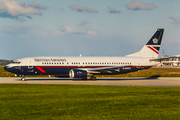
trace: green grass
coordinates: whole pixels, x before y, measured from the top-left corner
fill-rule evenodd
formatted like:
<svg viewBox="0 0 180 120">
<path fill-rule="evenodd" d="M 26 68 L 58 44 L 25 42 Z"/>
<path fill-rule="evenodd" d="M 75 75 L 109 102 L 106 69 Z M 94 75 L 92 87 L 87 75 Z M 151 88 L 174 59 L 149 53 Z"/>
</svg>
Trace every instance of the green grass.
<svg viewBox="0 0 180 120">
<path fill-rule="evenodd" d="M 5 84 L 0 84 L 0 119 L 5 120 L 20 120 L 24 119 L 28 120 L 37 119 L 41 120 L 48 119 L 68 119 L 78 119 L 76 120 L 85 119 L 114 119 L 121 120 L 128 119 L 158 119 L 162 120 L 167 119 L 172 119 L 172 120 L 180 118 L 180 89 L 177 87 L 145 87 L 107 86 L 76 85 L 35 85 L 21 84 L 17 85 Z"/>
<path fill-rule="evenodd" d="M 4 67 L 0 67 L 0 77 L 6 77 L 13 76 L 15 75 L 11 73 L 4 70 Z"/>
</svg>

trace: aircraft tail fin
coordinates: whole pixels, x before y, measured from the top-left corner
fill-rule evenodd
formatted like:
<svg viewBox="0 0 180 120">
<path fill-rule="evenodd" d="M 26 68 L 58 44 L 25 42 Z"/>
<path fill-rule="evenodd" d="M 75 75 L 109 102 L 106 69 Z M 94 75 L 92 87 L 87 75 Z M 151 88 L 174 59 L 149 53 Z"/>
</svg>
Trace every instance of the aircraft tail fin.
<svg viewBox="0 0 180 120">
<path fill-rule="evenodd" d="M 138 52 L 127 55 L 125 56 L 128 57 L 143 57 L 156 58 L 158 57 L 161 43 L 164 30 L 165 29 L 157 29 L 157 30 L 147 43 L 148 44 L 144 45 L 144 47 Z"/>
</svg>

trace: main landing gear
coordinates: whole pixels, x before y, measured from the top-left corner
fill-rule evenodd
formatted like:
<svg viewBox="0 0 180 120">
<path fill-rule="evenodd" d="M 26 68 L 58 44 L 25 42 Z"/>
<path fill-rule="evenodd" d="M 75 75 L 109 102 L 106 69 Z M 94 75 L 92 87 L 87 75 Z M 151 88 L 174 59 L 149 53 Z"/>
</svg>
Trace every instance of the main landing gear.
<svg viewBox="0 0 180 120">
<path fill-rule="evenodd" d="M 90 80 L 95 81 L 96 79 L 96 77 L 92 75 L 90 78 Z M 81 78 L 81 80 L 87 80 L 87 78 Z"/>
<path fill-rule="evenodd" d="M 95 81 L 96 79 L 96 77 L 92 75 L 90 78 L 90 80 L 91 80 Z"/>
<path fill-rule="evenodd" d="M 22 74 L 21 81 L 25 81 L 25 76 L 23 75 Z"/>
</svg>

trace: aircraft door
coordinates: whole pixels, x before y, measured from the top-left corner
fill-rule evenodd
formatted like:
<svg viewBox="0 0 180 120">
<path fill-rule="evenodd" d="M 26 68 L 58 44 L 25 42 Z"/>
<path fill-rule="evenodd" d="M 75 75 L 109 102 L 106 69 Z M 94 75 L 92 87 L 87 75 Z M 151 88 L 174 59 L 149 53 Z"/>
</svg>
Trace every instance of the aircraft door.
<svg viewBox="0 0 180 120">
<path fill-rule="evenodd" d="M 138 61 L 138 65 L 137 68 L 140 68 L 140 63 Z"/>
<path fill-rule="evenodd" d="M 141 64 L 140 61 L 141 60 L 137 61 L 137 68 L 141 68 Z"/>
<path fill-rule="evenodd" d="M 30 58 L 28 61 L 28 69 L 33 69 L 33 67 L 32 60 Z"/>
<path fill-rule="evenodd" d="M 138 70 L 141 66 L 141 60 L 140 59 L 136 59 L 135 63 L 134 61 L 135 64 L 134 64 Z"/>
</svg>

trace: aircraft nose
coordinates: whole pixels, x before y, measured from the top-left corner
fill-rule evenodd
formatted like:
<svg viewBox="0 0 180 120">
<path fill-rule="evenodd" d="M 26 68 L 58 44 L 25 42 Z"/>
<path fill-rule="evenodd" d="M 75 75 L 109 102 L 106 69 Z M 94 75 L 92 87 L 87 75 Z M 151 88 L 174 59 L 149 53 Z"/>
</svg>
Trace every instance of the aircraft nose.
<svg viewBox="0 0 180 120">
<path fill-rule="evenodd" d="M 11 70 L 11 68 L 7 66 L 4 67 L 5 70 L 10 72 Z"/>
<path fill-rule="evenodd" d="M 4 70 L 6 70 L 7 66 L 6 67 L 5 65 Z"/>
</svg>

